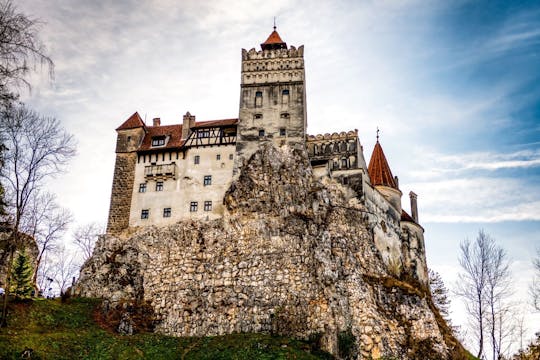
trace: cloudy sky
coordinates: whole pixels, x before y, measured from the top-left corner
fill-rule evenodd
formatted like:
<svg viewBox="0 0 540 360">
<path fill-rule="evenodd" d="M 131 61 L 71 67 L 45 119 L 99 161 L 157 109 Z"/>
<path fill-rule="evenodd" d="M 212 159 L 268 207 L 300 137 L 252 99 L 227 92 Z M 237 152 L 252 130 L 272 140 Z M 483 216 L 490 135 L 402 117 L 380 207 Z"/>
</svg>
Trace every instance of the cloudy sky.
<svg viewBox="0 0 540 360">
<path fill-rule="evenodd" d="M 507 250 L 511 260 L 517 300 L 527 301 L 527 285 L 532 277 L 531 259 L 540 243 L 540 21 L 540 5 L 534 1 L 330 1 L 252 0 L 238 3 L 228 0 L 201 1 L 147 1 L 17 0 L 19 10 L 43 21 L 41 35 L 56 66 L 54 80 L 36 74 L 32 92 L 23 99 L 41 113 L 57 117 L 78 140 L 78 153 L 68 172 L 50 183 L 63 205 L 72 210 L 78 223 L 106 222 L 114 162 L 115 128 L 137 110 L 147 121 L 160 116 L 163 124 L 178 123 L 187 110 L 202 120 L 229 118 L 238 116 L 241 48 L 259 47 L 272 30 L 273 16 L 277 17 L 278 32 L 289 45 L 305 45 L 308 118 L 308 130 L 310 134 L 358 129 L 367 159 L 371 156 L 377 127 L 381 128 L 381 142 L 395 175 L 399 175 L 406 210 L 410 189 L 419 195 L 419 217 L 425 229 L 429 266 L 440 272 L 450 288 L 456 279 L 459 242 L 474 238 L 482 228 Z M 456 322 L 464 320 L 457 300 L 454 305 Z"/>
</svg>

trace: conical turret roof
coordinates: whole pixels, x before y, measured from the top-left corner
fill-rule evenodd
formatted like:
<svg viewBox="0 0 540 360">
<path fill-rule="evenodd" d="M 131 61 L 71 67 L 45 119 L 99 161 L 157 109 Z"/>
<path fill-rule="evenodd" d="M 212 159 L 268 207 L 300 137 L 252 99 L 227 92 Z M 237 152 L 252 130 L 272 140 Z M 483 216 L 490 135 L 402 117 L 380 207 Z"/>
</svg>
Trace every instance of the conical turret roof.
<svg viewBox="0 0 540 360">
<path fill-rule="evenodd" d="M 393 176 L 382 148 L 378 140 L 377 139 L 370 161 L 368 168 L 368 172 L 373 186 L 381 185 L 399 189 Z"/>
<path fill-rule="evenodd" d="M 139 112 L 136 112 L 132 115 L 121 125 L 115 130 L 124 130 L 142 127 L 146 127 L 142 119 L 138 113 Z"/>
<path fill-rule="evenodd" d="M 263 50 L 283 49 L 287 49 L 286 43 L 282 40 L 280 36 L 276 30 L 276 28 L 274 25 L 274 30 L 270 35 L 265 42 L 261 44 L 262 51 Z"/>
</svg>

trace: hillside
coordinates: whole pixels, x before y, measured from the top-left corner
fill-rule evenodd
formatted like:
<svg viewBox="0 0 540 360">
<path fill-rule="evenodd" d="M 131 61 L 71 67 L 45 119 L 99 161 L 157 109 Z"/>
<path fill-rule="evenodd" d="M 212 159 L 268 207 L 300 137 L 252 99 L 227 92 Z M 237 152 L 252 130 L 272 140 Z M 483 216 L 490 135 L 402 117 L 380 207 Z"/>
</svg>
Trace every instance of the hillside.
<svg viewBox="0 0 540 360">
<path fill-rule="evenodd" d="M 10 304 L 9 327 L 0 329 L 0 359 L 21 359 L 24 352 L 28 359 L 331 359 L 331 356 L 312 348 L 309 343 L 286 338 L 260 334 L 235 334 L 224 336 L 197 338 L 178 338 L 148 333 L 129 336 L 119 336 L 104 326 L 98 310 L 99 300 L 82 298 L 69 300 L 66 304 L 56 300 L 37 299 Z"/>
</svg>

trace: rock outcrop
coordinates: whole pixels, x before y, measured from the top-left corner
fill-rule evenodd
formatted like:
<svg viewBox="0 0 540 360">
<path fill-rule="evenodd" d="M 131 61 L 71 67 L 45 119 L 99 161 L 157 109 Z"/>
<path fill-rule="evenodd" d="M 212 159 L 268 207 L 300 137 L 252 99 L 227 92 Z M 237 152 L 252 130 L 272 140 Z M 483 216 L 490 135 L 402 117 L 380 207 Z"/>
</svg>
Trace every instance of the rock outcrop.
<svg viewBox="0 0 540 360">
<path fill-rule="evenodd" d="M 118 236 L 103 235 L 99 240 L 91 258 L 84 266 L 75 291 L 82 296 L 106 298 L 108 306 L 124 302 L 143 303 L 151 309 L 155 330 L 161 333 L 180 336 L 203 336 L 239 332 L 268 332 L 304 338 L 319 338 L 323 348 L 334 354 L 348 354 L 360 359 L 391 357 L 402 359 L 433 359 L 460 358 L 462 349 L 453 337 L 433 306 L 429 292 L 405 269 L 398 274 L 387 266 L 374 243 L 372 231 L 367 224 L 366 210 L 353 190 L 328 178 L 316 182 L 305 151 L 267 144 L 253 154 L 227 192 L 224 199 L 226 210 L 223 219 L 209 221 L 181 222 L 171 226 L 133 229 Z M 126 328 L 126 320 L 123 316 L 122 328 Z"/>
</svg>

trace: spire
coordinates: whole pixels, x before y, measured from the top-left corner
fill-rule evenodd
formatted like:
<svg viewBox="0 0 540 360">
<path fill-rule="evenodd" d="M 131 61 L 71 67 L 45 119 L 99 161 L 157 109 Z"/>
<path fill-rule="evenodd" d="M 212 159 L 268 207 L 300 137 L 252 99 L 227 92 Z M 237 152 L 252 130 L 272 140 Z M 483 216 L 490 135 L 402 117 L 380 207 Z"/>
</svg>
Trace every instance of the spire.
<svg viewBox="0 0 540 360">
<path fill-rule="evenodd" d="M 274 24 L 273 31 L 264 43 L 261 44 L 262 51 L 263 50 L 288 49 L 286 43 L 282 40 L 280 36 L 276 30 L 275 17 L 274 19 Z"/>
<path fill-rule="evenodd" d="M 115 130 L 124 130 L 142 127 L 146 127 L 138 112 L 136 112 L 132 115 L 121 125 Z"/>
<path fill-rule="evenodd" d="M 368 172 L 373 186 L 381 185 L 390 187 L 398 189 L 398 186 L 394 177 L 393 176 L 385 156 L 382 148 L 379 142 L 379 131 L 377 128 L 377 141 L 374 148 L 370 161 L 368 168 Z"/>
</svg>

